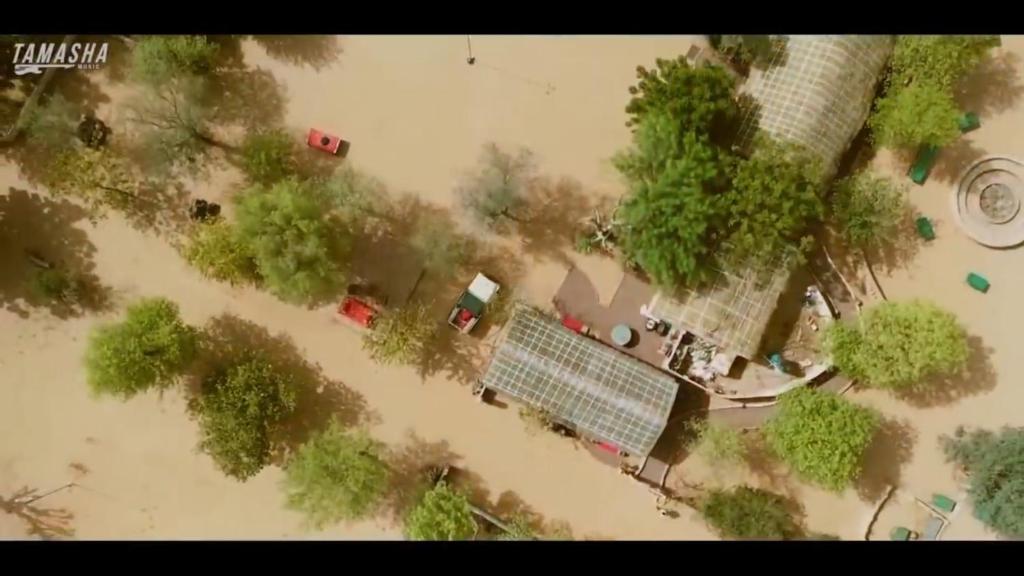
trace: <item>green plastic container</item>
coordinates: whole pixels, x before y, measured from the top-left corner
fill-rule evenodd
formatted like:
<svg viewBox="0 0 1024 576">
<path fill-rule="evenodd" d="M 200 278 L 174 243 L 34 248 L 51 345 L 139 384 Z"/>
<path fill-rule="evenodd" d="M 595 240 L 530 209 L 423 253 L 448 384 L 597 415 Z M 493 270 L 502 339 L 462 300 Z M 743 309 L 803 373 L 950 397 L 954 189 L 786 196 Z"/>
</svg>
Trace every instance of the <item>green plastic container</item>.
<svg viewBox="0 0 1024 576">
<path fill-rule="evenodd" d="M 919 235 L 924 239 L 929 241 L 934 239 L 936 236 L 932 223 L 927 217 L 921 216 L 914 221 Z"/>
<path fill-rule="evenodd" d="M 912 181 L 919 185 L 925 182 L 936 160 L 940 148 L 933 146 L 923 146 L 919 151 L 915 161 L 910 170 L 909 175 Z"/>
<path fill-rule="evenodd" d="M 934 494 L 932 498 L 932 505 L 937 509 L 944 512 L 949 513 L 953 511 L 956 505 L 956 502 L 947 496 L 940 494 Z"/>
<path fill-rule="evenodd" d="M 980 126 L 980 120 L 977 114 L 973 112 L 966 113 L 958 119 L 958 126 L 962 134 L 978 129 Z"/>
<path fill-rule="evenodd" d="M 980 275 L 972 272 L 967 275 L 967 283 L 976 290 L 986 294 L 990 287 L 990 283 L 987 279 Z"/>
<path fill-rule="evenodd" d="M 890 533 L 890 540 L 895 541 L 908 541 L 911 536 L 911 531 L 905 527 L 899 526 L 893 528 Z"/>
</svg>

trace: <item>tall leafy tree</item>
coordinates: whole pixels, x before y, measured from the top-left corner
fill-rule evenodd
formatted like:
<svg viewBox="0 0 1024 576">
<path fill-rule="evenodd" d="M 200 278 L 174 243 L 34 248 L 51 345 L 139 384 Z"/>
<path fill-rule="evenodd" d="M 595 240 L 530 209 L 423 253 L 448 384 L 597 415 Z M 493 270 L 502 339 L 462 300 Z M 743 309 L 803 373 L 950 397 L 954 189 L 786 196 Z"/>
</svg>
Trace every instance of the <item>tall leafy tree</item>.
<svg viewBox="0 0 1024 576">
<path fill-rule="evenodd" d="M 871 442 L 880 423 L 880 417 L 872 410 L 857 405 L 833 393 L 802 387 L 783 394 L 780 398 L 778 411 L 763 428 L 768 445 L 801 477 L 831 490 L 842 491 L 860 474 L 862 455 Z"/>
<path fill-rule="evenodd" d="M 706 65 L 692 67 L 682 55 L 673 60 L 657 59 L 654 68 L 649 70 L 641 65 L 637 67 L 638 84 L 630 87 L 629 92 L 632 97 L 625 110 L 629 116 L 628 126 L 637 126 L 648 113 L 657 110 L 667 112 L 680 126 L 683 131 L 711 136 L 714 141 L 734 124 L 740 113 L 733 97 L 735 82 L 728 72 L 718 66 Z"/>
<path fill-rule="evenodd" d="M 703 517 L 721 536 L 731 539 L 767 539 L 784 540 L 802 537 L 803 533 L 801 526 L 789 511 L 786 499 L 779 495 L 766 491 L 746 486 L 739 486 L 729 490 L 712 490 L 702 499 L 699 509 Z"/>
<path fill-rule="evenodd" d="M 710 464 L 732 466 L 743 463 L 749 449 L 740 430 L 720 424 L 715 424 L 703 419 L 695 428 L 697 435 L 692 444 L 692 450 Z"/>
<path fill-rule="evenodd" d="M 425 493 L 419 503 L 408 513 L 405 523 L 405 533 L 411 540 L 467 540 L 473 538 L 477 531 L 477 524 L 473 516 L 468 500 L 464 494 L 442 482 Z"/>
<path fill-rule="evenodd" d="M 144 155 L 150 171 L 165 175 L 182 166 L 195 167 L 212 146 L 224 146 L 214 135 L 212 129 L 213 110 L 209 98 L 207 81 L 201 76 L 183 76 L 148 88 L 144 94 L 129 102 L 129 121 L 138 128 Z"/>
<path fill-rule="evenodd" d="M 252 183 L 270 184 L 294 174 L 296 166 L 294 155 L 294 145 L 291 137 L 284 131 L 279 129 L 250 132 L 243 141 L 240 151 L 243 171 Z"/>
<path fill-rule="evenodd" d="M 131 75 L 137 81 L 151 85 L 158 86 L 185 75 L 199 75 L 208 73 L 215 69 L 218 46 L 210 41 L 204 36 L 176 35 L 178 36 L 144 36 L 137 39 L 133 45 L 131 57 Z"/>
<path fill-rule="evenodd" d="M 59 195 L 71 195 L 79 197 L 94 210 L 98 211 L 108 207 L 123 209 L 144 201 L 138 194 L 138 180 L 130 165 L 121 157 L 106 149 L 93 149 L 79 147 L 66 149 L 58 154 L 52 159 L 43 180 L 50 190 Z"/>
<path fill-rule="evenodd" d="M 730 189 L 721 198 L 723 210 L 727 215 L 728 245 L 727 259 L 737 263 L 749 261 L 769 262 L 776 258 L 798 255 L 805 251 L 813 239 L 808 232 L 809 226 L 823 216 L 824 206 L 820 196 L 824 173 L 822 161 L 795 143 L 780 143 L 766 137 L 758 140 L 750 157 L 737 165 Z"/>
<path fill-rule="evenodd" d="M 890 241 L 907 212 L 906 190 L 887 177 L 871 175 L 867 172 L 860 172 L 835 183 L 831 206 L 833 219 L 844 239 L 851 244 L 863 249 L 877 248 Z"/>
<path fill-rule="evenodd" d="M 192 229 L 189 242 L 185 250 L 185 258 L 205 276 L 235 285 L 251 282 L 256 282 L 260 280 L 256 261 L 249 245 L 241 239 L 235 226 L 223 219 L 219 218 L 213 222 L 209 222 L 198 225 Z"/>
<path fill-rule="evenodd" d="M 882 146 L 897 148 L 912 148 L 923 145 L 943 146 L 952 142 L 959 136 L 959 128 L 957 122 L 960 112 L 950 91 L 934 83 L 925 81 L 892 90 L 876 102 L 874 114 L 868 119 L 876 142 Z"/>
<path fill-rule="evenodd" d="M 458 232 L 451 221 L 431 213 L 424 213 L 417 219 L 415 227 L 410 238 L 410 244 L 419 254 L 422 259 L 424 268 L 429 271 L 440 274 L 451 274 L 466 261 L 470 254 L 470 246 L 467 238 Z"/>
<path fill-rule="evenodd" d="M 871 386 L 899 390 L 919 388 L 931 383 L 930 376 L 955 374 L 966 368 L 969 352 L 966 332 L 954 315 L 930 302 L 916 300 L 905 302 L 885 302 L 864 312 L 857 325 L 835 324 L 826 330 L 824 342 L 834 361 L 841 370 Z"/>
<path fill-rule="evenodd" d="M 966 431 L 960 427 L 953 438 L 943 437 L 941 442 L 948 459 L 962 466 L 968 474 L 969 487 L 968 494 L 972 502 L 974 515 L 985 524 L 1007 537 L 1014 538 L 1024 538 L 1024 428 L 1005 428 L 997 433 L 985 430 Z"/>
<path fill-rule="evenodd" d="M 284 484 L 288 506 L 303 513 L 311 525 L 318 528 L 344 520 L 354 520 L 369 516 L 386 493 L 390 470 L 381 457 L 382 446 L 364 432 L 352 432 L 345 430 L 337 420 L 332 420 L 329 426 L 304 443 L 287 465 Z"/>
<path fill-rule="evenodd" d="M 274 447 L 274 436 L 284 419 L 294 410 L 296 403 L 296 384 L 293 375 L 275 366 L 263 353 L 250 352 L 248 356 L 228 366 L 220 367 L 203 381 L 200 395 L 190 403 L 190 409 L 199 419 L 201 434 L 200 448 L 209 454 L 224 473 L 243 482 L 257 473 L 268 463 Z"/>
<path fill-rule="evenodd" d="M 375 321 L 371 330 L 364 335 L 363 346 L 374 360 L 386 365 L 397 364 L 415 364 L 423 358 L 426 346 L 436 334 L 439 326 L 437 320 L 431 316 L 428 306 L 414 302 L 394 311 L 385 311 Z"/>
<path fill-rule="evenodd" d="M 245 191 L 237 201 L 238 238 L 253 255 L 260 273 L 270 291 L 287 302 L 307 303 L 329 294 L 343 282 L 343 272 L 338 263 L 347 255 L 347 236 L 336 233 L 339 226 L 332 226 L 311 184 L 290 177 L 267 187 L 253 187 Z"/>
<path fill-rule="evenodd" d="M 34 107 L 28 114 L 24 127 L 28 140 L 37 147 L 49 154 L 55 154 L 72 147 L 76 144 L 77 128 L 81 114 L 81 109 L 60 94 L 55 94 L 46 101 Z"/>
<path fill-rule="evenodd" d="M 189 365 L 196 353 L 196 332 L 181 320 L 177 305 L 163 298 L 150 298 L 129 306 L 124 321 L 97 327 L 90 336 L 85 358 L 87 381 L 93 392 L 127 398 L 153 387 L 166 387 L 172 384 L 177 376 Z"/>
<path fill-rule="evenodd" d="M 681 133 L 677 122 L 665 111 L 656 111 L 647 115 L 636 131 L 632 148 L 616 156 L 614 164 L 627 180 L 630 194 L 618 210 L 620 244 L 627 257 L 636 262 L 659 284 L 671 287 L 698 282 L 709 274 L 707 264 L 718 239 L 717 228 L 722 222 L 715 196 L 726 185 L 728 160 L 703 137 L 691 132 Z"/>
<path fill-rule="evenodd" d="M 959 80 L 979 65 L 991 48 L 1000 46 L 1000 37 L 992 35 L 902 35 L 897 38 L 890 63 L 890 82 L 892 87 L 897 88 L 913 84 L 928 83 L 947 91 L 954 89 Z"/>
</svg>

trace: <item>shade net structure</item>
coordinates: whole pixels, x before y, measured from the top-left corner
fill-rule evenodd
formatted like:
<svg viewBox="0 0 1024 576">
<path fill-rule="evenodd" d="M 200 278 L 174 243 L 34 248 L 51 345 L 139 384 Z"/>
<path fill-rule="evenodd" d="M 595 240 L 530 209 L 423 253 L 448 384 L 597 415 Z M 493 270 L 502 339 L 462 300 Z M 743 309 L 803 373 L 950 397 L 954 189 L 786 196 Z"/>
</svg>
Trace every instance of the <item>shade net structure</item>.
<svg viewBox="0 0 1024 576">
<path fill-rule="evenodd" d="M 660 291 L 654 295 L 647 309 L 648 314 L 668 322 L 674 327 L 689 331 L 729 353 L 751 359 L 757 354 L 762 338 L 790 276 L 790 269 L 786 262 L 777 262 L 765 267 L 737 267 L 731 272 L 717 269 L 711 282 L 697 289 L 684 289 L 674 294 Z"/>
<path fill-rule="evenodd" d="M 773 60 L 764 71 L 754 70 L 741 91 L 752 97 L 755 103 L 744 119 L 740 135 L 740 146 L 748 149 L 760 130 L 776 139 L 798 143 L 822 158 L 826 168 L 826 177 L 834 174 L 839 160 L 853 139 L 863 126 L 869 113 L 877 85 L 893 47 L 894 39 L 890 36 L 820 35 L 816 36 L 790 36 L 776 50 Z"/>
<path fill-rule="evenodd" d="M 572 425 L 583 435 L 613 444 L 630 454 L 644 456 L 650 452 L 665 428 L 679 387 L 673 377 L 597 341 L 566 329 L 557 321 L 528 306 L 520 305 L 515 310 L 482 381 L 485 387 L 505 394 L 521 402 L 546 411 L 559 421 Z"/>
</svg>

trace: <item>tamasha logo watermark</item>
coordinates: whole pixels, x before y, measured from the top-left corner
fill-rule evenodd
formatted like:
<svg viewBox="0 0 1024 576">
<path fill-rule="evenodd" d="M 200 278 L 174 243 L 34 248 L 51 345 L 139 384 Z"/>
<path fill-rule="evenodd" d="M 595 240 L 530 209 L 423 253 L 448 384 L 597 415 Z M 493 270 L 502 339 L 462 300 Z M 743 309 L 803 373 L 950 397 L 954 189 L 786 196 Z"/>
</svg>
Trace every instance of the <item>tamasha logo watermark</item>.
<svg viewBox="0 0 1024 576">
<path fill-rule="evenodd" d="M 98 69 L 107 62 L 108 43 L 87 42 L 83 43 L 16 43 L 14 57 L 15 75 L 40 74 L 47 68 L 54 68 L 92 70 Z"/>
</svg>

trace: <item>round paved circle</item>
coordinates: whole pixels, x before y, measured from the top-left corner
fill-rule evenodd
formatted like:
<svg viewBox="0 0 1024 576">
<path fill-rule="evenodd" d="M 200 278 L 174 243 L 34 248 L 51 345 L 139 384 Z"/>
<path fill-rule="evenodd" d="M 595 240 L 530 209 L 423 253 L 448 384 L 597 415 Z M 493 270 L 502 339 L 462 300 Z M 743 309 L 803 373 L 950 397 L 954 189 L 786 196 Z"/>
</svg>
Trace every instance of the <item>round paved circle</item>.
<svg viewBox="0 0 1024 576">
<path fill-rule="evenodd" d="M 954 211 L 959 225 L 972 239 L 986 246 L 1005 248 L 1024 243 L 1024 217 L 1021 213 L 1021 206 L 1024 199 L 1024 164 L 1006 157 L 991 156 L 978 160 L 964 172 L 954 192 Z"/>
</svg>

